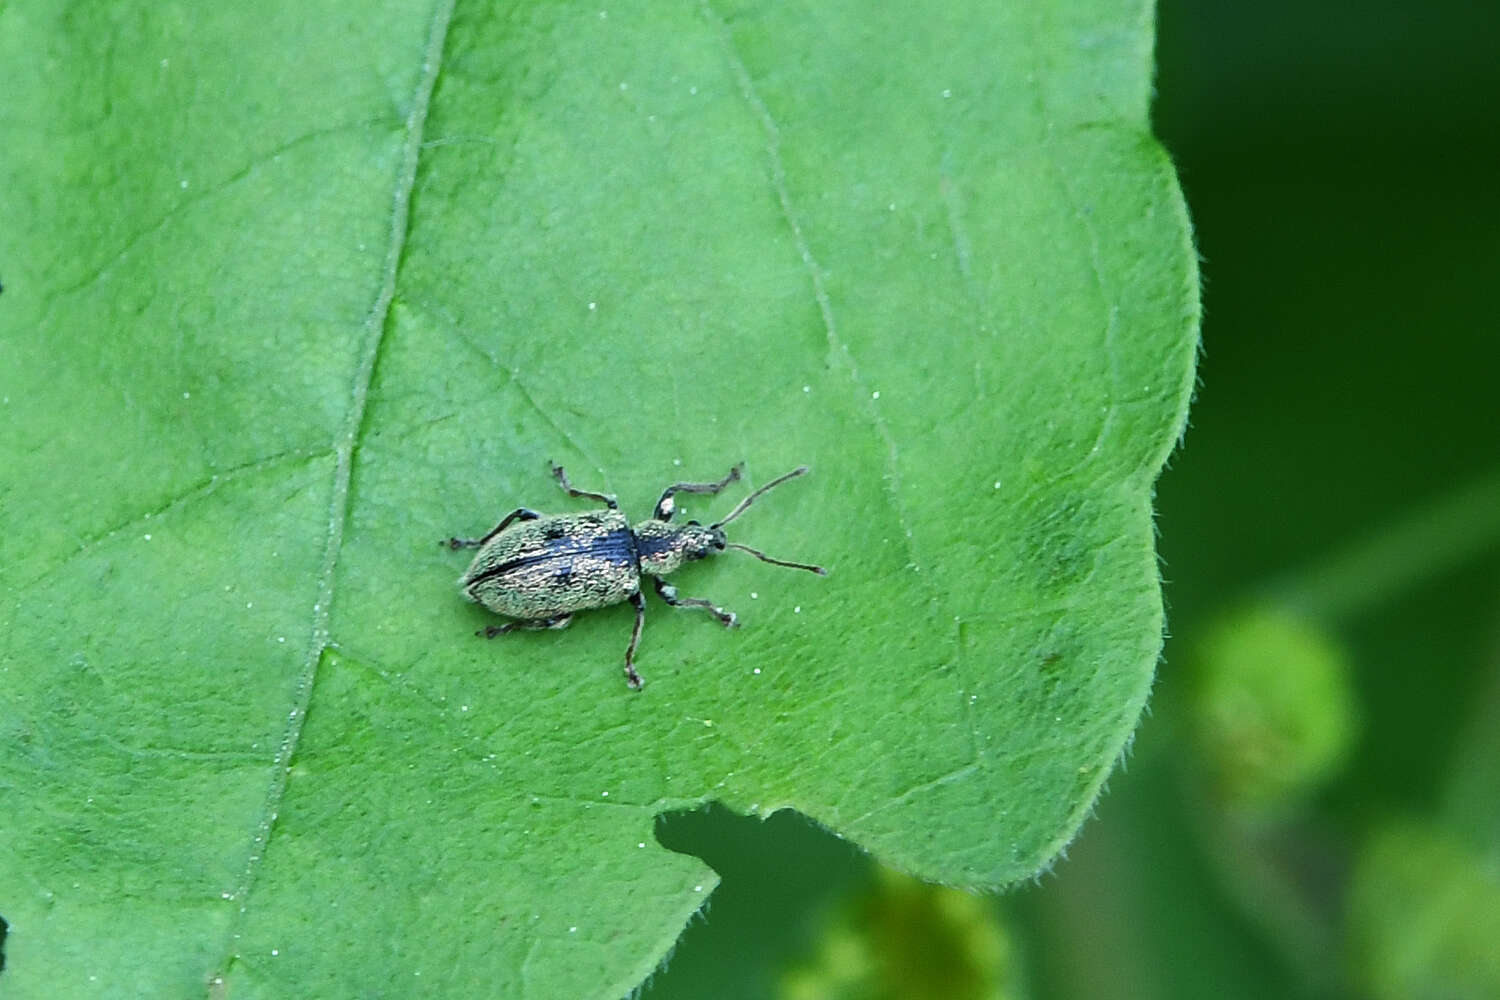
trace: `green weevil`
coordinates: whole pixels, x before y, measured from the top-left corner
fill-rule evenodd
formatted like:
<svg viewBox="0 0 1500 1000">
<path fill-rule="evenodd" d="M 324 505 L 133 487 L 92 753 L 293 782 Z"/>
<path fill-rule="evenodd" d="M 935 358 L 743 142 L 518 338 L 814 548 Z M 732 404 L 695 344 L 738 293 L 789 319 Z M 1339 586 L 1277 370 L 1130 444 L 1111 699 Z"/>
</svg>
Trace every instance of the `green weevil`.
<svg viewBox="0 0 1500 1000">
<path fill-rule="evenodd" d="M 706 526 L 695 520 L 673 525 L 676 493 L 716 494 L 741 477 L 742 462 L 716 483 L 674 483 L 661 494 L 651 519 L 630 525 L 613 495 L 574 488 L 562 467 L 552 463 L 552 472 L 568 495 L 601 501 L 607 510 L 576 514 L 544 515 L 522 506 L 507 515 L 481 539 L 447 538 L 450 549 L 478 548 L 477 554 L 458 583 L 469 600 L 515 620 L 481 629 L 475 634 L 490 638 L 515 630 L 559 629 L 567 626 L 576 612 L 630 601 L 635 610 L 635 623 L 625 655 L 625 674 L 630 688 L 639 690 L 643 684 L 633 662 L 644 625 L 645 602 L 641 590 L 642 579 L 649 577 L 659 596 L 670 606 L 708 609 L 725 627 L 736 627 L 738 616 L 704 599 L 679 597 L 675 588 L 663 579 L 683 565 L 732 548 L 750 553 L 765 562 L 827 575 L 821 566 L 774 559 L 753 548 L 727 540 L 723 529 L 768 490 L 810 471 L 803 465 L 750 493 L 722 520 Z"/>
</svg>

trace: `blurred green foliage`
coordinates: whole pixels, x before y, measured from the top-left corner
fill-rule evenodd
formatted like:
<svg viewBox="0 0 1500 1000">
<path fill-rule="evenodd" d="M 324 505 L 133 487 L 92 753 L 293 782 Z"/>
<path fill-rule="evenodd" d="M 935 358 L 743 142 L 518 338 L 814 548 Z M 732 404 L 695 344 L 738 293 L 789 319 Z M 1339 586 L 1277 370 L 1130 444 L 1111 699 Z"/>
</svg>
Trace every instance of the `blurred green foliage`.
<svg viewBox="0 0 1500 1000">
<path fill-rule="evenodd" d="M 1492 287 L 1500 266 L 1500 136 L 1492 117 L 1500 70 L 1492 48 L 1500 13 L 1488 4 L 1197 4 L 1167 0 L 1159 7 L 1156 127 L 1180 168 L 1205 262 L 1205 343 L 1199 395 L 1185 444 L 1159 484 L 1158 512 L 1171 633 L 1152 706 L 1130 757 L 1067 859 L 1036 886 L 994 903 L 1015 943 L 1023 994 L 1039 998 L 1479 997 L 1500 995 L 1494 943 L 1500 934 L 1500 544 L 1499 306 Z M 675 845 L 713 859 L 708 844 L 748 843 L 749 871 L 727 868 L 719 905 L 689 930 L 672 964 L 644 994 L 649 1000 L 708 995 L 704 973 L 731 948 L 744 974 L 709 992 L 722 998 L 768 996 L 770 971 L 804 962 L 819 949 L 811 913 L 870 884 L 868 865 L 850 855 L 836 877 L 800 883 L 800 898 L 768 901 L 760 889 L 802 877 L 789 858 L 839 847 L 813 827 L 780 817 L 766 825 L 717 814 Z M 1234 755 L 1234 739 L 1205 742 L 1204 723 L 1235 703 L 1248 712 L 1250 754 Z M 1200 653 L 1217 648 L 1235 668 L 1205 688 Z M 1245 811 L 1246 796 L 1279 808 Z"/>
<path fill-rule="evenodd" d="M 1500 995 L 1500 871 L 1470 846 L 1431 824 L 1416 822 L 1380 830 L 1367 839 L 1351 886 L 1350 920 L 1354 967 L 1374 997 L 1417 1000 L 1486 1000 Z"/>
<path fill-rule="evenodd" d="M 1005 1000 L 1011 996 L 1011 943 L 995 911 L 983 898 L 962 891 L 924 883 L 888 870 L 881 870 L 870 886 L 845 901 L 817 931 L 818 953 L 787 971 L 778 992 L 779 1000 Z"/>
</svg>

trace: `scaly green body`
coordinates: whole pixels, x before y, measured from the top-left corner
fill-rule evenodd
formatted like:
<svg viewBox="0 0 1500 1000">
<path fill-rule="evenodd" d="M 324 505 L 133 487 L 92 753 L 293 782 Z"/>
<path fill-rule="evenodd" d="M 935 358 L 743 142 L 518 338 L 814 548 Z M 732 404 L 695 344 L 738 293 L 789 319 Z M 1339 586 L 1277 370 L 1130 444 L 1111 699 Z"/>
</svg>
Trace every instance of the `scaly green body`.
<svg viewBox="0 0 1500 1000">
<path fill-rule="evenodd" d="M 493 611 L 516 619 L 535 620 L 621 603 L 640 588 L 640 566 L 633 534 L 624 515 L 616 509 L 603 512 L 549 516 L 514 524 L 483 545 L 459 583 L 471 599 Z"/>
<path fill-rule="evenodd" d="M 679 483 L 667 488 L 658 502 L 653 518 L 631 526 L 610 495 L 573 489 L 561 467 L 553 465 L 554 474 L 569 495 L 587 497 L 606 503 L 607 511 L 547 516 L 522 507 L 510 513 L 487 535 L 477 540 L 448 539 L 450 548 L 476 547 L 479 551 L 458 583 L 471 600 L 517 621 L 480 630 L 487 638 L 517 629 L 563 628 L 576 612 L 629 601 L 636 608 L 636 623 L 626 654 L 626 676 L 632 688 L 642 685 L 634 666 L 634 654 L 643 627 L 644 603 L 640 587 L 642 578 L 651 578 L 658 593 L 668 605 L 706 608 L 730 628 L 738 617 L 706 600 L 678 597 L 676 590 L 661 579 L 688 561 L 698 560 L 731 547 L 747 551 L 764 561 L 825 574 L 821 567 L 776 560 L 746 546 L 728 542 L 722 529 L 768 489 L 808 471 L 805 465 L 755 491 L 720 522 L 705 527 L 694 520 L 680 525 L 669 523 L 675 511 L 674 493 L 683 492 L 715 494 L 740 477 L 740 465 L 717 483 Z"/>
</svg>

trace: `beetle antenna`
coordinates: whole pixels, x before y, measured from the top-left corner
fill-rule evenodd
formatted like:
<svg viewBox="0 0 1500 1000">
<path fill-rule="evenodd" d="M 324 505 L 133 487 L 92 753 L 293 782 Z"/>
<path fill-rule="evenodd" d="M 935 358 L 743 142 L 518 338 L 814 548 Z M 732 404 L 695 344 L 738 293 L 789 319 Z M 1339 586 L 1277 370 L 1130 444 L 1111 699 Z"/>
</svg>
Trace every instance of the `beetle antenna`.
<svg viewBox="0 0 1500 1000">
<path fill-rule="evenodd" d="M 791 568 L 795 568 L 809 571 L 821 576 L 827 576 L 827 570 L 820 566 L 793 562 L 776 559 L 768 556 L 762 552 L 748 546 L 733 542 L 727 542 L 725 546 L 748 552 L 763 561 L 776 565 Z"/>
<path fill-rule="evenodd" d="M 710 527 L 715 528 L 720 528 L 736 519 L 759 497 L 775 487 L 789 480 L 806 474 L 809 470 L 808 466 L 802 465 L 759 488 L 745 498 L 733 509 L 729 515 Z"/>
</svg>

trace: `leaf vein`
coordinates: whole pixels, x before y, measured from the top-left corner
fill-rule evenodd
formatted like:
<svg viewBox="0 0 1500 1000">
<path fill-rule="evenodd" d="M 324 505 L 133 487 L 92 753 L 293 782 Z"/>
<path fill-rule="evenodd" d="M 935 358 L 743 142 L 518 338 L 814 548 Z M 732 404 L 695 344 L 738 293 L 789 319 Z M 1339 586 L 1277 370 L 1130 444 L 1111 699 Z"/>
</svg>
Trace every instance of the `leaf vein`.
<svg viewBox="0 0 1500 1000">
<path fill-rule="evenodd" d="M 924 793 L 965 778 L 975 772 L 980 766 L 977 760 L 949 771 L 935 778 L 910 786 L 904 791 L 888 799 L 864 813 L 848 821 L 849 827 L 856 827 L 873 816 L 889 809 L 897 807 Z"/>
<path fill-rule="evenodd" d="M 378 292 L 363 326 L 363 345 L 344 422 L 334 442 L 336 460 L 325 549 L 318 577 L 317 599 L 313 607 L 308 654 L 295 684 L 292 707 L 272 765 L 268 788 L 252 838 L 245 867 L 233 896 L 240 904 L 240 914 L 246 913 L 249 896 L 272 835 L 275 821 L 288 784 L 291 762 L 298 746 L 320 666 L 330 647 L 329 621 L 334 596 L 335 576 L 348 515 L 353 466 L 369 403 L 369 390 L 388 324 L 399 269 L 408 232 L 410 205 L 422 148 L 423 131 L 444 53 L 448 30 L 456 0 L 439 0 L 431 25 L 419 81 L 406 121 L 402 158 L 394 186 L 390 234 Z"/>
<path fill-rule="evenodd" d="M 857 390 L 866 415 L 885 449 L 885 473 L 882 477 L 888 502 L 899 526 L 910 569 L 919 576 L 930 609 L 937 609 L 938 591 L 929 583 L 917 554 L 911 515 L 902 499 L 899 449 L 893 433 L 876 404 L 879 393 L 871 390 L 863 378 L 851 351 L 840 334 L 822 272 L 794 208 L 781 155 L 780 129 L 755 87 L 748 68 L 735 46 L 729 26 L 707 0 L 699 0 L 702 14 L 716 30 L 740 92 L 765 134 L 772 187 L 811 284 L 833 363 L 844 369 Z M 979 733 L 970 719 L 971 748 L 975 761 L 979 760 Z M 955 648 L 953 659 L 956 668 L 962 673 L 964 663 Z M 961 263 L 967 266 L 966 252 Z"/>
<path fill-rule="evenodd" d="M 232 173 L 206 187 L 196 189 L 168 208 L 152 223 L 127 236 L 97 263 L 90 266 L 83 276 L 49 293 L 41 325 L 48 325 L 54 306 L 61 300 L 88 288 L 104 277 L 112 267 L 122 262 L 145 241 L 167 229 L 172 222 L 203 203 L 227 191 L 253 175 L 259 168 L 281 156 L 306 144 L 346 132 L 379 126 L 386 123 L 379 118 L 345 123 L 303 133 L 255 156 Z"/>
<path fill-rule="evenodd" d="M 76 548 L 41 570 L 17 587 L 18 594 L 30 591 L 77 559 L 121 534 L 188 507 L 195 501 L 211 495 L 227 483 L 278 466 L 310 463 L 331 454 L 331 449 L 294 450 L 263 457 L 215 473 L 161 500 L 154 506 L 112 526 L 80 540 Z"/>
<path fill-rule="evenodd" d="M 603 466 L 588 448 L 572 433 L 555 419 L 545 406 L 540 404 L 522 380 L 518 368 L 506 364 L 470 336 L 443 310 L 428 303 L 411 301 L 404 298 L 402 306 L 419 310 L 425 315 L 437 320 L 457 343 L 467 348 L 505 375 L 507 381 L 529 408 L 555 433 L 587 460 L 601 475 L 605 475 Z"/>
<path fill-rule="evenodd" d="M 847 371 L 852 381 L 864 396 L 867 414 L 886 447 L 887 457 L 886 485 L 893 507 L 908 539 L 911 535 L 905 510 L 899 499 L 900 482 L 897 445 L 886 423 L 872 404 L 874 400 L 863 380 L 847 345 L 840 336 L 821 268 L 814 255 L 793 206 L 780 153 L 780 129 L 755 88 L 747 67 L 735 48 L 728 26 L 707 1 L 703 0 L 701 6 L 705 17 L 718 28 L 725 52 L 742 94 L 765 133 L 772 186 L 784 219 L 793 235 L 796 248 L 809 277 L 831 354 Z"/>
</svg>

